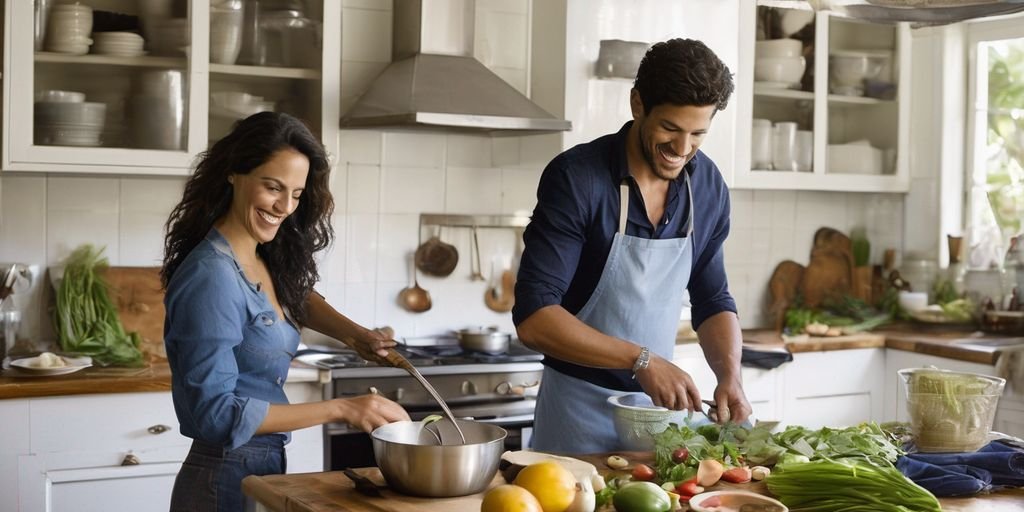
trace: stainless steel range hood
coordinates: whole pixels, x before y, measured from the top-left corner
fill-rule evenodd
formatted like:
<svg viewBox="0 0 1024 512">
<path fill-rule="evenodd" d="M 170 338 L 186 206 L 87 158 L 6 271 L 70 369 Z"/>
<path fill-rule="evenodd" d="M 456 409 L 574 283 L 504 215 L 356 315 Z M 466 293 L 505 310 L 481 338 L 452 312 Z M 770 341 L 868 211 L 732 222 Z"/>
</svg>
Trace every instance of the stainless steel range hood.
<svg viewBox="0 0 1024 512">
<path fill-rule="evenodd" d="M 473 0 L 394 0 L 392 63 L 372 82 L 368 89 L 341 119 L 341 127 L 391 127 L 495 132 L 536 133 L 571 130 L 571 123 L 553 116 L 488 69 L 472 56 L 474 16 Z"/>
<path fill-rule="evenodd" d="M 939 25 L 986 17 L 1004 15 L 1024 11 L 1024 0 L 805 0 L 774 0 L 773 4 L 803 4 L 810 3 L 815 10 L 828 10 L 850 18 L 883 23 L 911 22 L 916 26 Z"/>
</svg>

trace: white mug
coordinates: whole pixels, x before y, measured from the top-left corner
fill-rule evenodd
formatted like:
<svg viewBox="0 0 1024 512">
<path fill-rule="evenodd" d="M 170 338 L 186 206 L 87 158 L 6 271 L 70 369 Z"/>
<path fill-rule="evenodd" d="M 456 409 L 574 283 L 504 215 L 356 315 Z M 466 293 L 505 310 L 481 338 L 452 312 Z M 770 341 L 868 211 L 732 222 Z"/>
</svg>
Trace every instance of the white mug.
<svg viewBox="0 0 1024 512">
<path fill-rule="evenodd" d="M 757 170 L 764 170 L 771 169 L 772 163 L 772 128 L 771 121 L 766 119 L 754 119 L 752 130 L 752 151 L 751 168 Z"/>
</svg>

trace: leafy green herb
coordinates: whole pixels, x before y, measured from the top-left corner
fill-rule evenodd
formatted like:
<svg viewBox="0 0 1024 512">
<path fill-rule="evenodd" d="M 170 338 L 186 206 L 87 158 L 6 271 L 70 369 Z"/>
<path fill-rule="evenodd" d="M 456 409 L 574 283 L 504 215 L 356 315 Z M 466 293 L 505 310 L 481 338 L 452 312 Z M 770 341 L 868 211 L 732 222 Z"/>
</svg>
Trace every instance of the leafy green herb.
<svg viewBox="0 0 1024 512">
<path fill-rule="evenodd" d="M 66 261 L 64 275 L 57 291 L 55 319 L 58 338 L 62 350 L 91 356 L 99 365 L 142 366 L 142 354 L 139 348 L 141 341 L 137 333 L 126 333 L 119 319 L 117 311 L 107 292 L 107 285 L 98 272 L 109 264 L 102 255 L 103 249 L 96 249 L 90 245 L 84 245 L 74 250 Z"/>
</svg>

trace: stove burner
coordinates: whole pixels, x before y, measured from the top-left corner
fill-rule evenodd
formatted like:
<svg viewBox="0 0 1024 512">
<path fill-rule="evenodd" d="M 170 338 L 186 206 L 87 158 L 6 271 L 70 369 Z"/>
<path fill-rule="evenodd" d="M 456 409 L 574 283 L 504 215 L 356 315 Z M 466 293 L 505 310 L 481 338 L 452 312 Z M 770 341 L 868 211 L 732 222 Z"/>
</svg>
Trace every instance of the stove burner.
<svg viewBox="0 0 1024 512">
<path fill-rule="evenodd" d="M 404 356 L 415 367 L 479 364 L 495 364 L 539 361 L 543 359 L 543 355 L 527 348 L 520 343 L 513 342 L 506 353 L 494 354 L 463 350 L 459 345 L 432 345 L 416 346 L 400 345 L 395 348 L 397 352 Z M 375 364 L 366 362 L 354 352 L 333 354 L 333 357 L 317 361 L 320 366 L 333 369 L 340 368 L 356 368 L 376 366 Z"/>
</svg>

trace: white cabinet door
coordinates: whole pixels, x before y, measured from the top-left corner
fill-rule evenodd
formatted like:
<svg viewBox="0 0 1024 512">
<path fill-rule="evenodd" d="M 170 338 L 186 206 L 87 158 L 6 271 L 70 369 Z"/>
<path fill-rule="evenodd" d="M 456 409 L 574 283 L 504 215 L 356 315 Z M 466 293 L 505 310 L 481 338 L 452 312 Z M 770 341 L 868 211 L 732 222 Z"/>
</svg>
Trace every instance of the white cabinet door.
<svg viewBox="0 0 1024 512">
<path fill-rule="evenodd" d="M 180 463 L 158 463 L 127 466 L 108 466 L 92 467 L 80 457 L 71 457 L 72 461 L 62 454 L 28 455 L 20 457 L 20 511 L 70 512 L 155 512 L 168 510 L 175 477 L 180 467 Z"/>
<path fill-rule="evenodd" d="M 324 470 L 324 427 L 318 425 L 292 432 L 292 440 L 286 445 L 287 473 L 300 473 L 319 472 Z M 314 380 L 305 382 L 286 383 L 284 389 L 290 404 L 314 402 L 322 400 L 324 385 Z"/>
<path fill-rule="evenodd" d="M 788 364 L 784 373 L 782 422 L 787 425 L 799 425 L 811 428 L 830 426 L 840 427 L 854 425 L 868 420 L 877 421 L 882 419 L 885 363 L 885 349 L 856 349 L 848 350 L 795 354 L 793 362 Z"/>
<path fill-rule="evenodd" d="M 771 0 L 743 1 L 739 19 L 739 70 L 736 74 L 737 86 L 736 160 L 733 179 L 729 184 L 734 188 L 884 192 L 905 192 L 909 190 L 909 170 L 910 30 L 907 24 L 875 24 L 845 19 L 825 11 L 812 12 L 810 3 L 790 2 L 784 7 Z M 882 63 L 869 91 L 846 87 L 831 81 L 834 54 L 851 54 L 870 55 L 871 63 Z M 795 77 L 781 71 L 798 55 L 783 57 L 778 48 L 757 47 L 754 34 L 765 34 L 772 39 L 801 39 L 805 50 L 813 47 L 813 52 L 804 59 L 806 72 Z M 787 34 L 763 23 L 766 19 L 810 18 L 811 23 L 795 34 Z M 793 137 L 793 142 L 776 145 L 775 128 L 780 123 L 796 123 L 796 129 L 806 134 Z M 779 153 L 800 154 L 800 148 L 811 147 L 811 169 L 806 168 L 803 158 L 779 158 Z M 753 119 L 768 120 L 769 128 L 754 128 Z M 763 150 L 754 158 L 755 139 Z M 856 152 L 856 157 L 843 157 L 840 152 Z M 795 161 L 800 161 L 799 169 L 793 169 Z M 789 131 L 779 128 L 780 135 Z"/>
<path fill-rule="evenodd" d="M 28 454 L 31 433 L 29 417 L 30 401 L 26 399 L 14 400 L 0 400 L 0 440 L 0 511 L 18 511 L 18 459 L 20 455 Z"/>
</svg>

